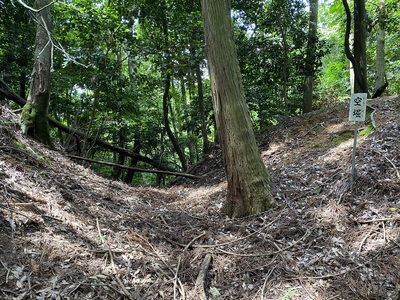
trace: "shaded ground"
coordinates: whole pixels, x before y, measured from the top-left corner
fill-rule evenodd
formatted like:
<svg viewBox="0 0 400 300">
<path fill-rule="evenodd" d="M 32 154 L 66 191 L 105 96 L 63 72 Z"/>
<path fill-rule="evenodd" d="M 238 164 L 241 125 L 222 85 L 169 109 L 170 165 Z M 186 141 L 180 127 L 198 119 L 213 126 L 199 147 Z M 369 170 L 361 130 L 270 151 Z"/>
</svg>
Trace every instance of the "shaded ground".
<svg viewBox="0 0 400 300">
<path fill-rule="evenodd" d="M 136 188 L 102 178 L 65 157 L 61 151 L 49 150 L 22 135 L 17 125 L 19 118 L 3 106 L 0 126 L 0 299 L 199 299 L 199 293 L 195 286 L 204 258 L 211 253 L 212 261 L 204 276 L 205 291 L 210 299 L 400 299 L 400 97 L 371 101 L 375 131 L 360 137 L 357 161 L 357 179 L 352 187 L 350 181 L 353 125 L 347 121 L 347 106 L 339 106 L 292 119 L 286 124 L 259 134 L 258 140 L 263 157 L 271 173 L 275 195 L 281 207 L 246 219 L 230 220 L 219 214 L 227 190 L 219 150 L 215 149 L 207 159 L 193 168 L 191 172 L 204 177 L 198 181 L 179 179 L 169 188 Z"/>
</svg>

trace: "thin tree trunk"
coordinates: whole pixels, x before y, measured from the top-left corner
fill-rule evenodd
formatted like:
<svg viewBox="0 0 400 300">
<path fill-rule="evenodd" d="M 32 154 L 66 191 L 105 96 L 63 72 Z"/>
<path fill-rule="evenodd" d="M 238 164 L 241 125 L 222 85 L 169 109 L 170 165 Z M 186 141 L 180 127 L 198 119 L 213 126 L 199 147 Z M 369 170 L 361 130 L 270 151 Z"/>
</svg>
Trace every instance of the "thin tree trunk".
<svg viewBox="0 0 400 300">
<path fill-rule="evenodd" d="M 309 26 L 307 46 L 307 55 L 306 59 L 304 87 L 303 102 L 303 113 L 307 113 L 312 111 L 313 97 L 313 93 L 314 73 L 314 68 L 315 54 L 317 46 L 316 44 L 317 40 L 317 35 L 318 13 L 318 0 L 309 0 L 310 4 L 310 13 Z"/>
<path fill-rule="evenodd" d="M 98 103 L 99 101 L 100 88 L 99 86 L 95 88 L 94 94 L 94 98 L 93 105 L 90 117 L 89 123 L 87 128 L 85 137 L 82 148 L 82 155 L 86 157 L 88 157 L 89 153 L 89 149 L 88 140 L 91 135 L 92 126 L 97 112 Z"/>
<path fill-rule="evenodd" d="M 197 64 L 196 69 L 197 88 L 198 94 L 198 99 L 201 123 L 201 129 L 203 144 L 203 154 L 207 153 L 210 147 L 210 144 L 208 139 L 206 123 L 205 115 L 204 100 L 203 87 L 202 76 L 200 66 L 200 64 Z"/>
<path fill-rule="evenodd" d="M 181 94 L 183 107 L 183 111 L 186 133 L 186 146 L 188 147 L 189 153 L 189 164 L 193 164 L 195 162 L 196 158 L 196 146 L 193 137 L 193 130 L 191 124 L 191 118 L 189 112 L 189 105 L 186 94 L 186 89 L 184 77 L 182 74 L 181 79 Z"/>
<path fill-rule="evenodd" d="M 175 137 L 170 127 L 168 116 L 168 106 L 169 98 L 170 96 L 169 91 L 171 80 L 171 75 L 167 74 L 165 81 L 165 85 L 163 97 L 163 110 L 164 124 L 167 134 L 177 153 L 180 160 L 182 166 L 182 170 L 185 171 L 187 170 L 187 164 L 185 156 L 180 147 L 178 142 Z"/>
<path fill-rule="evenodd" d="M 133 148 L 133 152 L 138 154 L 138 155 L 140 154 L 141 146 L 140 138 L 138 134 L 135 134 L 135 139 Z M 127 183 L 131 183 L 135 174 L 135 171 L 132 169 L 128 169 L 128 170 L 124 179 L 124 182 Z M 136 167 L 138 162 L 138 160 L 136 157 L 132 157 L 131 160 L 130 167 Z"/>
<path fill-rule="evenodd" d="M 287 29 L 282 26 L 281 28 L 282 44 L 284 60 L 282 72 L 283 80 L 283 89 L 282 93 L 283 93 L 284 108 L 285 116 L 284 114 L 285 121 L 287 121 L 289 116 L 289 107 L 287 90 L 288 82 L 288 64 L 289 66 L 288 60 L 287 39 L 286 30 Z"/>
<path fill-rule="evenodd" d="M 166 17 L 163 11 L 162 28 L 162 32 L 164 36 L 165 44 L 166 49 L 168 49 L 166 55 L 167 56 L 165 64 L 165 81 L 163 99 L 163 111 L 164 125 L 168 136 L 180 160 L 183 172 L 187 170 L 187 164 L 186 159 L 184 153 L 181 149 L 178 142 L 173 133 L 170 126 L 168 115 L 168 106 L 170 95 L 169 91 L 171 84 L 171 76 L 170 72 L 171 65 L 169 49 L 168 30 L 168 25 Z M 165 0 L 163 0 L 162 4 L 165 9 Z"/>
<path fill-rule="evenodd" d="M 384 20 L 385 0 L 379 0 L 378 2 L 379 10 L 377 28 L 377 35 L 376 58 L 376 62 L 375 85 L 375 90 L 377 90 L 385 85 L 385 33 L 384 22 L 387 20 Z"/>
</svg>

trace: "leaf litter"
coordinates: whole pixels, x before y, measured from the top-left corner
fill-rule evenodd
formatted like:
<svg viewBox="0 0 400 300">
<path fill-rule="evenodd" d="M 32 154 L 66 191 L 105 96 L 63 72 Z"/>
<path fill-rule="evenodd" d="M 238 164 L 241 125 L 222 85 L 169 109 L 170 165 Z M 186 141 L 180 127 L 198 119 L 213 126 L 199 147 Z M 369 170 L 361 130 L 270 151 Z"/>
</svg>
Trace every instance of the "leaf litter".
<svg viewBox="0 0 400 300">
<path fill-rule="evenodd" d="M 226 194 L 226 184 L 220 151 L 217 147 L 201 162 L 191 168 L 191 173 L 202 176 L 201 180 L 179 179 L 166 188 L 135 187 L 100 177 L 86 166 L 79 165 L 64 155 L 62 149 L 50 150 L 21 134 L 18 125 L 18 116 L 4 106 L 0 120 L 0 299 L 316 299 L 400 299 L 400 174 L 400 97 L 391 97 L 370 101 L 375 128 L 371 134 L 359 137 L 356 165 L 356 181 L 351 185 L 351 157 L 353 140 L 342 133 L 353 131 L 353 124 L 347 121 L 347 105 L 341 105 L 293 118 L 286 123 L 259 133 L 257 137 L 261 153 L 270 172 L 274 193 L 281 207 L 247 218 L 231 220 L 219 213 Z"/>
</svg>

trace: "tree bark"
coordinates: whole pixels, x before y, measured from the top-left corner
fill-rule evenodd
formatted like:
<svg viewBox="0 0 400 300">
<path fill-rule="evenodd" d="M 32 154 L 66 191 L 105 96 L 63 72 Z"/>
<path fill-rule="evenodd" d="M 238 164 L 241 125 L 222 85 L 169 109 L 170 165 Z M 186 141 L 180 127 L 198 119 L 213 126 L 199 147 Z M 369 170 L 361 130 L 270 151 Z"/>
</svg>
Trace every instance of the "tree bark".
<svg viewBox="0 0 400 300">
<path fill-rule="evenodd" d="M 212 90 L 213 104 L 217 128 L 219 133 L 224 165 L 227 177 L 228 191 L 222 211 L 230 217 L 242 217 L 264 211 L 276 205 L 271 191 L 269 175 L 259 153 L 250 119 L 250 115 L 246 104 L 242 80 L 234 42 L 233 31 L 230 15 L 230 0 L 201 0 L 205 34 L 207 58 Z"/>
<path fill-rule="evenodd" d="M 135 139 L 133 148 L 133 152 L 138 154 L 139 155 L 140 154 L 141 146 L 140 137 L 138 133 L 135 134 Z M 124 179 L 124 182 L 127 183 L 131 183 L 135 174 L 135 171 L 129 168 Z M 137 166 L 138 160 L 136 157 L 133 157 L 131 158 L 130 167 L 135 167 Z"/>
<path fill-rule="evenodd" d="M 354 0 L 354 57 L 357 62 L 360 75 L 360 80 L 356 80 L 355 85 L 355 93 L 368 93 L 367 74 L 366 51 L 366 17 L 365 0 Z"/>
<path fill-rule="evenodd" d="M 349 6 L 346 0 L 342 0 L 343 5 L 345 9 L 346 15 L 346 27 L 344 43 L 345 43 L 345 52 L 346 56 L 352 64 L 354 73 L 355 80 L 354 89 L 354 93 L 368 93 L 368 90 L 366 74 L 366 52 L 365 39 L 366 35 L 365 20 L 365 2 L 362 0 L 357 0 L 354 2 L 355 16 L 354 26 L 355 30 L 354 37 L 354 57 L 350 48 L 350 43 L 351 19 L 351 14 Z M 363 40 L 361 36 L 364 36 L 364 40 Z M 363 10 L 363 13 L 359 12 Z"/>
<path fill-rule="evenodd" d="M 318 0 L 309 0 L 310 8 L 309 27 L 308 34 L 307 49 L 307 53 L 305 71 L 304 89 L 303 100 L 303 113 L 307 113 L 312 111 L 313 97 L 314 70 L 315 54 L 317 46 L 317 35 L 318 13 Z"/>
<path fill-rule="evenodd" d="M 50 95 L 50 76 L 52 43 L 49 38 L 52 30 L 50 6 L 50 0 L 36 0 L 36 5 L 37 9 L 47 6 L 46 8 L 40 10 L 36 15 L 38 22 L 36 31 L 34 65 L 31 81 L 30 89 L 26 104 L 23 109 L 21 117 L 21 126 L 24 133 L 29 135 L 43 143 L 50 146 L 51 142 L 49 131 L 48 118 L 47 120 Z"/>
<path fill-rule="evenodd" d="M 385 0 L 378 0 L 378 6 L 379 14 L 378 12 L 377 35 L 376 58 L 375 86 L 375 91 L 384 86 L 385 82 L 385 31 L 384 22 L 385 22 L 384 18 L 385 14 L 384 15 L 385 7 Z"/>
</svg>

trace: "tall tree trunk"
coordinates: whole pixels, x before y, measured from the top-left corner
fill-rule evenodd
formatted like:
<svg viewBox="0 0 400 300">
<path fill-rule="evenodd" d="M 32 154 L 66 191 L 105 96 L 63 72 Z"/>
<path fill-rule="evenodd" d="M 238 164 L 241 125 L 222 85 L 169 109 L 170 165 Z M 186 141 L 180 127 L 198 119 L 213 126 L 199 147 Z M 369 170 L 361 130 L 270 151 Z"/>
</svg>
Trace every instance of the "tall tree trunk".
<svg viewBox="0 0 400 300">
<path fill-rule="evenodd" d="M 168 25 L 166 16 L 163 10 L 162 23 L 162 32 L 164 36 L 165 48 L 167 49 L 165 65 L 165 81 L 163 99 L 163 116 L 165 129 L 168 136 L 180 160 L 183 172 L 187 170 L 187 164 L 186 159 L 184 153 L 179 145 L 178 141 L 175 137 L 171 129 L 168 117 L 168 105 L 170 97 L 170 93 L 169 91 L 171 84 L 171 73 L 172 65 L 170 57 L 168 30 Z M 162 5 L 163 9 L 167 9 L 166 8 L 165 0 L 163 0 Z"/>
<path fill-rule="evenodd" d="M 164 124 L 167 134 L 177 153 L 180 160 L 182 166 L 182 170 L 185 171 L 187 170 L 187 164 L 185 156 L 179 145 L 179 144 L 172 131 L 169 123 L 168 114 L 168 104 L 170 96 L 169 89 L 170 89 L 171 79 L 171 75 L 167 74 L 165 81 L 165 84 L 163 98 L 163 110 Z"/>
<path fill-rule="evenodd" d="M 89 138 L 91 135 L 92 128 L 94 120 L 96 116 L 99 101 L 100 91 L 100 86 L 96 86 L 94 91 L 94 95 L 93 106 L 91 112 L 88 126 L 86 132 L 85 138 L 83 142 L 82 151 L 82 155 L 85 157 L 89 157 L 90 153 L 89 140 Z"/>
<path fill-rule="evenodd" d="M 135 139 L 133 147 L 133 152 L 138 154 L 139 156 L 141 148 L 141 144 L 140 137 L 138 133 L 135 134 Z M 125 183 L 131 183 L 133 179 L 135 172 L 133 169 L 129 169 L 127 172 L 125 177 L 124 180 Z M 130 167 L 136 167 L 138 162 L 138 160 L 135 156 L 131 158 Z"/>
<path fill-rule="evenodd" d="M 355 0 L 354 3 L 354 56 L 351 52 L 349 38 L 350 38 L 351 22 L 351 14 L 347 0 L 342 0 L 345 9 L 346 15 L 345 49 L 346 56 L 351 62 L 353 66 L 355 80 L 354 93 L 367 93 L 369 97 L 368 91 L 366 61 L 366 21 L 365 0 Z"/>
<path fill-rule="evenodd" d="M 374 88 L 377 90 L 385 85 L 385 31 L 384 22 L 387 20 L 384 20 L 385 0 L 379 0 L 378 3 L 379 9 L 377 29 L 377 35 L 376 58 L 376 68 Z"/>
<path fill-rule="evenodd" d="M 196 67 L 197 89 L 198 95 L 198 99 L 200 115 L 201 129 L 203 144 L 203 154 L 207 153 L 210 147 L 210 144 L 208 139 L 205 115 L 204 100 L 203 87 L 202 76 L 200 66 L 200 62 Z"/>
<path fill-rule="evenodd" d="M 230 0 L 201 0 L 205 33 L 207 57 L 212 89 L 213 103 L 217 127 L 219 134 L 228 187 L 227 196 L 223 209 L 224 213 L 231 217 L 241 217 L 267 210 L 276 204 L 271 191 L 269 175 L 263 162 L 258 149 L 250 119 L 250 115 L 246 104 L 242 80 L 234 42 L 233 31 L 230 15 Z"/>
<path fill-rule="evenodd" d="M 354 0 L 354 57 L 357 62 L 359 66 L 359 70 L 361 79 L 361 83 L 358 84 L 356 80 L 355 89 L 355 93 L 368 93 L 367 74 L 366 51 L 366 17 L 365 0 Z"/>
<path fill-rule="evenodd" d="M 284 60 L 283 65 L 282 74 L 283 84 L 282 97 L 284 101 L 284 113 L 285 113 L 284 117 L 285 121 L 287 121 L 289 117 L 289 113 L 288 92 L 287 94 L 288 86 L 288 72 L 289 66 L 288 55 L 287 34 L 286 29 L 282 24 L 281 29 L 282 44 Z"/>
<path fill-rule="evenodd" d="M 312 111 L 313 97 L 314 70 L 315 54 L 317 46 L 317 35 L 318 13 L 318 0 L 309 0 L 310 10 L 309 25 L 307 45 L 307 55 L 306 60 L 304 85 L 303 104 L 303 113 L 307 113 Z"/>
<path fill-rule="evenodd" d="M 122 148 L 126 148 L 126 138 L 125 129 L 122 127 L 121 127 L 118 133 L 119 141 L 119 147 Z M 117 158 L 116 160 L 116 164 L 120 165 L 124 165 L 126 157 L 127 156 L 123 153 L 119 153 Z M 113 176 L 115 180 L 117 180 L 121 177 L 122 169 L 119 167 L 115 167 Z"/>
<path fill-rule="evenodd" d="M 49 38 L 52 28 L 50 6 L 40 10 L 36 15 L 38 22 L 36 30 L 34 62 L 33 72 L 31 78 L 30 90 L 28 95 L 27 102 L 23 109 L 21 116 L 21 126 L 24 133 L 29 135 L 47 145 L 51 146 L 51 141 L 49 132 L 48 117 L 48 109 L 50 97 L 50 76 L 52 43 Z M 50 0 L 36 0 L 36 8 L 40 9 L 50 4 Z"/>
<path fill-rule="evenodd" d="M 196 146 L 194 142 L 192 126 L 190 125 L 191 121 L 191 118 L 189 112 L 189 105 L 186 94 L 186 89 L 184 76 L 182 74 L 180 82 L 181 88 L 181 93 L 183 110 L 184 120 L 185 126 L 184 124 L 184 129 L 186 132 L 186 143 L 185 143 L 189 151 L 189 164 L 193 164 L 195 162 L 196 158 Z"/>
</svg>

